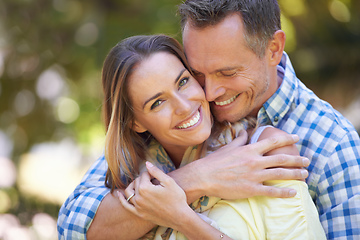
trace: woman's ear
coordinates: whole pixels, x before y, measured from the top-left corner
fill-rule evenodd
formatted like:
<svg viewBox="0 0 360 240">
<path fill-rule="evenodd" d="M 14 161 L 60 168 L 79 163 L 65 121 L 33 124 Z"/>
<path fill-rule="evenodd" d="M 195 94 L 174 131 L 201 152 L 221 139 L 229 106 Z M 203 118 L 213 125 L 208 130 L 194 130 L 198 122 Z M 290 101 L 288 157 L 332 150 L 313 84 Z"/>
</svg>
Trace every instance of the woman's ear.
<svg viewBox="0 0 360 240">
<path fill-rule="evenodd" d="M 133 126 L 132 124 L 132 129 L 137 132 L 140 133 L 146 132 L 147 130 L 146 128 L 136 121 L 135 120 Z"/>
<path fill-rule="evenodd" d="M 269 57 L 269 61 L 272 66 L 275 66 L 279 64 L 281 60 L 283 53 L 285 45 L 286 36 L 283 30 L 278 30 L 274 33 L 273 37 L 272 41 L 271 39 L 268 48 Z"/>
</svg>

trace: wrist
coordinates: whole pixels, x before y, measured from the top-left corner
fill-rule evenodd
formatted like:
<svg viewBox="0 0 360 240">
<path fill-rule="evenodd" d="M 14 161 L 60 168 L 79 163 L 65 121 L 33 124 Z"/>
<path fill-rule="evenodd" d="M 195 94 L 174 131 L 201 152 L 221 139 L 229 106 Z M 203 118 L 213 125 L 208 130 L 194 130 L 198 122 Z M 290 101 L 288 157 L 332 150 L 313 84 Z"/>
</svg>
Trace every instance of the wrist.
<svg viewBox="0 0 360 240">
<path fill-rule="evenodd" d="M 184 216 L 184 218 L 177 222 L 177 228 L 173 228 L 180 232 L 184 234 L 189 240 L 205 239 L 214 240 L 221 240 L 229 239 L 227 236 L 220 231 L 213 227 L 208 223 L 203 220 L 198 214 L 191 209 L 189 208 L 190 211 L 185 211 L 183 212 Z"/>
<path fill-rule="evenodd" d="M 205 164 L 200 159 L 193 162 L 181 168 L 169 173 L 168 175 L 173 178 L 176 182 L 184 191 L 186 193 L 187 201 L 189 204 L 193 202 L 202 196 L 206 195 L 208 186 L 206 179 L 206 175 L 204 175 L 204 168 Z"/>
</svg>

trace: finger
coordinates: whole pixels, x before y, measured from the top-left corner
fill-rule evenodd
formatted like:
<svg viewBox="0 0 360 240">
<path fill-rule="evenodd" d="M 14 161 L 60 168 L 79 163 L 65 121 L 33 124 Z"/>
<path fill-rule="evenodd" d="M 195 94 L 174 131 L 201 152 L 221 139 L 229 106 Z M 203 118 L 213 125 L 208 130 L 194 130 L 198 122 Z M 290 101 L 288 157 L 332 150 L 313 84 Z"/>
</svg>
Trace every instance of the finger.
<svg viewBox="0 0 360 240">
<path fill-rule="evenodd" d="M 124 196 L 124 197 L 128 203 L 133 204 L 134 204 L 134 200 L 135 202 L 134 198 L 136 194 L 134 190 L 130 191 L 132 192 L 129 191 L 129 193 L 125 195 Z"/>
<path fill-rule="evenodd" d="M 149 182 L 151 182 L 151 176 L 149 172 L 147 171 L 143 172 L 140 176 L 140 179 L 139 179 L 142 185 L 143 184 Z"/>
<path fill-rule="evenodd" d="M 137 187 L 137 190 L 140 195 L 145 194 L 154 186 L 151 180 L 152 177 L 148 171 L 144 171 L 139 178 L 139 183 Z"/>
<path fill-rule="evenodd" d="M 134 185 L 135 187 L 134 183 L 135 185 L 135 180 L 132 182 L 131 182 L 125 190 L 124 193 L 125 193 L 125 197 L 127 198 L 133 194 L 134 192 L 135 194 L 135 189 Z"/>
<path fill-rule="evenodd" d="M 238 146 L 242 146 L 246 144 L 248 139 L 248 135 L 246 131 L 244 130 L 242 130 L 239 134 L 239 136 L 238 136 L 230 143 L 235 144 Z"/>
<path fill-rule="evenodd" d="M 271 169 L 267 169 L 263 170 L 261 176 L 261 180 L 259 181 L 279 180 L 301 180 L 305 179 L 308 175 L 308 171 L 304 169 L 299 169 L 281 168 L 275 168 Z"/>
<path fill-rule="evenodd" d="M 297 135 L 283 134 L 278 134 L 280 135 L 273 136 L 259 141 L 253 144 L 249 145 L 250 146 L 258 150 L 259 153 L 263 154 L 272 150 L 282 147 L 294 144 L 298 142 L 299 138 Z"/>
<path fill-rule="evenodd" d="M 265 168 L 288 167 L 295 168 L 299 168 L 308 167 L 310 163 L 310 159 L 301 156 L 297 156 L 284 154 L 278 154 L 274 155 L 261 157 L 261 159 L 257 161 Z"/>
<path fill-rule="evenodd" d="M 136 208 L 125 199 L 124 195 L 123 195 L 119 192 L 117 192 L 118 198 L 123 207 L 127 210 L 131 212 L 136 215 L 137 215 L 137 213 Z"/>
<path fill-rule="evenodd" d="M 134 187 L 133 185 L 134 189 L 135 194 L 139 195 L 139 189 L 141 184 L 140 183 L 140 177 L 142 176 L 138 177 L 134 180 Z"/>
<path fill-rule="evenodd" d="M 160 184 L 161 186 L 163 182 L 169 180 L 169 177 L 171 180 L 171 177 L 170 177 L 154 165 L 151 163 L 147 161 L 146 164 L 147 169 L 150 175 L 155 178 L 160 182 Z"/>
<path fill-rule="evenodd" d="M 286 198 L 293 197 L 295 196 L 297 192 L 295 189 L 287 188 L 282 188 L 270 186 L 262 185 L 258 187 L 257 188 L 257 195 L 262 196 L 274 197 L 279 198 Z"/>
</svg>

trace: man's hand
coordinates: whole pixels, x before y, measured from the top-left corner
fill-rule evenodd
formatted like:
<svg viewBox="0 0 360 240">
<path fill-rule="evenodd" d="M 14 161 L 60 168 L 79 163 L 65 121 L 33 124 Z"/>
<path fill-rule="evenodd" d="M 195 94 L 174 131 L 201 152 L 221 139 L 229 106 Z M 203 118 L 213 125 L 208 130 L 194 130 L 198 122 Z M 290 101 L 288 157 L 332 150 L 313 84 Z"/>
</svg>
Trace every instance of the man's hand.
<svg viewBox="0 0 360 240">
<path fill-rule="evenodd" d="M 263 182 L 270 180 L 301 179 L 305 179 L 308 174 L 307 170 L 300 168 L 309 166 L 309 160 L 303 157 L 283 154 L 268 156 L 263 156 L 266 152 L 282 147 L 294 144 L 298 141 L 298 136 L 285 134 L 274 137 L 267 138 L 256 143 L 244 146 L 245 136 L 238 137 L 234 141 L 211 154 L 205 157 L 183 167 L 181 172 L 177 170 L 168 174 L 186 191 L 188 204 L 189 203 L 204 195 L 220 197 L 224 199 L 233 199 L 246 198 L 260 195 L 274 197 L 295 197 L 296 191 L 292 189 L 284 189 L 263 185 Z"/>
</svg>

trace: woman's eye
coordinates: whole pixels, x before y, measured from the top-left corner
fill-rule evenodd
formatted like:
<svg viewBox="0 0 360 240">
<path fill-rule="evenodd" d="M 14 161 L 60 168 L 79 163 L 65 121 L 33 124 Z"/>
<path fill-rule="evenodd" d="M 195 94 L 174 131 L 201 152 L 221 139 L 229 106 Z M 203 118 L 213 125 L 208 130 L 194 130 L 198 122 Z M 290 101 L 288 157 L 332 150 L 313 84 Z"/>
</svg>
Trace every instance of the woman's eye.
<svg viewBox="0 0 360 240">
<path fill-rule="evenodd" d="M 161 100 L 156 100 L 151 106 L 151 110 L 155 108 L 160 105 L 163 101 Z"/>
<path fill-rule="evenodd" d="M 179 81 L 179 87 L 181 87 L 186 84 L 189 80 L 189 78 L 187 77 L 184 78 Z"/>
</svg>

